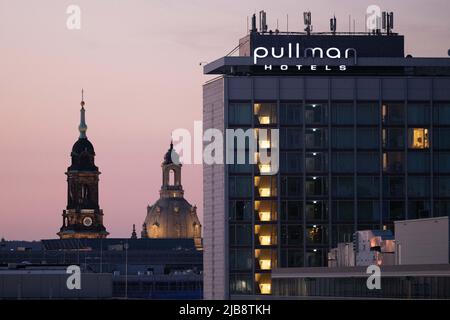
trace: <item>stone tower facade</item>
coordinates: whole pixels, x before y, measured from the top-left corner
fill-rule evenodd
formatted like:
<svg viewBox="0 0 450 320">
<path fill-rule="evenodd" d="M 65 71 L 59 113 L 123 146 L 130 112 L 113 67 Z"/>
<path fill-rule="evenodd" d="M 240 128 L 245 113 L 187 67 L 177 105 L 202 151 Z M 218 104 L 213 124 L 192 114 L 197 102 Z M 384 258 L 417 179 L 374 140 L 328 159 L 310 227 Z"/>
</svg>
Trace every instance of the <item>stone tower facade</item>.
<svg viewBox="0 0 450 320">
<path fill-rule="evenodd" d="M 66 173 L 68 186 L 67 195 L 67 206 L 63 213 L 63 223 L 58 235 L 61 239 L 74 238 L 105 238 L 108 234 L 103 224 L 103 212 L 99 205 L 99 198 L 98 185 L 100 172 L 94 162 L 95 154 L 93 145 L 87 138 L 86 134 L 87 126 L 85 120 L 85 111 L 84 107 L 85 103 L 82 98 L 81 105 L 79 130 L 80 134 L 79 138 L 72 147 L 71 158 L 72 162 Z"/>
</svg>

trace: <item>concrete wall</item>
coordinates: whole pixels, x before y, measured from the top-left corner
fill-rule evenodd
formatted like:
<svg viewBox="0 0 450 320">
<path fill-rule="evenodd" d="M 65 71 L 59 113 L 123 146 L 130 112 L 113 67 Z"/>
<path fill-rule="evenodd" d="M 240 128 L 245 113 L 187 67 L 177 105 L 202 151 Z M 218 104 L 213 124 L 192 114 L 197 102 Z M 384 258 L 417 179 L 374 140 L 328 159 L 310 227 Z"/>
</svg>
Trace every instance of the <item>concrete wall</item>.
<svg viewBox="0 0 450 320">
<path fill-rule="evenodd" d="M 448 217 L 440 217 L 438 218 L 423 219 L 400 221 L 395 221 L 396 253 L 396 262 L 401 265 L 416 264 L 449 264 L 449 222 Z"/>
<path fill-rule="evenodd" d="M 212 164 L 214 165 L 203 164 L 203 192 L 204 198 L 203 202 L 204 222 L 203 226 L 204 246 L 204 254 L 203 258 L 204 270 L 204 299 L 224 299 L 228 298 L 228 255 L 227 222 L 228 218 L 227 209 L 228 205 L 225 202 L 225 194 L 227 185 L 226 181 L 225 166 L 222 164 Z M 226 117 L 224 101 L 225 89 L 224 79 L 221 78 L 204 85 L 203 94 L 203 121 L 204 131 L 210 128 L 215 128 L 224 132 L 225 115 Z"/>
</svg>

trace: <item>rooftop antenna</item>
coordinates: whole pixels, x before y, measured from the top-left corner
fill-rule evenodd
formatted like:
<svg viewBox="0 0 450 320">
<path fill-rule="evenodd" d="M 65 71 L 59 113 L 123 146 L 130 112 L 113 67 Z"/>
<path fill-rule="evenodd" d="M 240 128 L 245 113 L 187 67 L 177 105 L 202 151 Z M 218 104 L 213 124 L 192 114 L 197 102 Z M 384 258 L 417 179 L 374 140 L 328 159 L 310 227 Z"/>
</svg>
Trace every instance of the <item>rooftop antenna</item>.
<svg viewBox="0 0 450 320">
<path fill-rule="evenodd" d="M 287 25 L 286 32 L 289 33 L 289 18 L 287 13 L 286 15 L 287 21 L 286 19 L 287 23 L 286 21 Z"/>
<path fill-rule="evenodd" d="M 348 26 L 348 31 L 350 35 L 351 32 L 351 15 L 349 15 Z"/>
<path fill-rule="evenodd" d="M 247 22 L 246 31 L 248 35 L 249 32 L 249 16 L 247 16 L 247 19 L 246 24 Z"/>
<path fill-rule="evenodd" d="M 256 14 L 253 14 L 252 17 L 252 24 L 251 33 L 257 32 L 256 21 Z"/>
<path fill-rule="evenodd" d="M 306 31 L 307 35 L 310 35 L 312 30 L 311 19 L 311 12 L 309 11 L 303 13 L 304 21 L 305 26 L 306 26 L 304 30 Z"/>
<path fill-rule="evenodd" d="M 386 30 L 387 35 L 390 35 L 392 32 L 393 27 L 394 29 L 394 16 L 393 12 L 387 12 L 383 11 L 382 14 L 382 29 L 385 30 Z"/>
<path fill-rule="evenodd" d="M 263 32 L 261 33 L 267 32 L 268 27 L 266 23 L 266 12 L 263 10 L 262 9 L 259 13 L 260 25 L 260 32 Z"/>
<path fill-rule="evenodd" d="M 337 26 L 337 21 L 335 16 L 332 16 L 334 17 L 330 19 L 330 30 L 334 36 L 336 34 Z"/>
<path fill-rule="evenodd" d="M 279 32 L 279 20 L 277 17 L 277 26 L 275 32 L 277 35 Z"/>
</svg>

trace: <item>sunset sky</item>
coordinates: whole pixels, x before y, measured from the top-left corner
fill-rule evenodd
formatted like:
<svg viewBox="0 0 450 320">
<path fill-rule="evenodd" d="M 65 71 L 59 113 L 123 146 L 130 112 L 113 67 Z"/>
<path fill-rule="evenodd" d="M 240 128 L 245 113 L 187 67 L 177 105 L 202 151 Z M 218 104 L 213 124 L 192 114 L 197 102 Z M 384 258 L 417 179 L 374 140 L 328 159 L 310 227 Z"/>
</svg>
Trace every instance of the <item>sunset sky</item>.
<svg viewBox="0 0 450 320">
<path fill-rule="evenodd" d="M 66 177 L 64 173 L 69 165 L 71 147 L 78 137 L 80 90 L 85 89 L 87 135 L 97 151 L 96 163 L 102 173 L 100 177 L 100 205 L 104 212 L 105 225 L 112 237 L 130 237 L 133 222 L 140 232 L 146 213 L 146 206 L 157 200 L 161 181 L 161 162 L 170 142 L 170 132 L 178 127 L 192 130 L 195 120 L 202 120 L 202 84 L 210 78 L 203 75 L 199 62 L 212 61 L 226 54 L 237 45 L 238 39 L 246 34 L 247 16 L 262 9 L 267 10 L 269 29 L 275 29 L 278 18 L 281 31 L 286 29 L 286 14 L 289 14 L 289 30 L 303 30 L 301 15 L 302 11 L 311 10 L 314 31 L 328 31 L 329 19 L 334 13 L 338 20 L 338 31 L 348 31 L 348 14 L 356 20 L 356 29 L 364 32 L 364 16 L 367 5 L 378 4 L 383 9 L 395 12 L 395 31 L 406 35 L 406 53 L 416 56 L 446 56 L 450 45 L 450 21 L 448 17 L 450 6 L 448 0 L 335 1 L 197 0 L 182 1 L 160 0 L 95 0 L 49 1 L 0 0 L 0 238 L 23 240 L 54 238 L 62 223 L 62 211 L 66 205 Z M 182 175 L 186 199 L 197 206 L 202 220 L 202 171 L 200 165 L 184 165 Z M 71 3 L 81 7 L 81 30 L 68 30 L 66 9 Z"/>
</svg>

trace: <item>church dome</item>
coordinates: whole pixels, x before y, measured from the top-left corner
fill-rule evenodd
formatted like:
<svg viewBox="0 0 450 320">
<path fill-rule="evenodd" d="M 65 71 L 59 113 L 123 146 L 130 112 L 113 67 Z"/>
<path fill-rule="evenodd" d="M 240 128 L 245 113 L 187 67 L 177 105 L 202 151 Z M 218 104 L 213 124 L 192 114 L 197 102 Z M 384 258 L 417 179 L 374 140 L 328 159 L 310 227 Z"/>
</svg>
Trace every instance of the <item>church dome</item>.
<svg viewBox="0 0 450 320">
<path fill-rule="evenodd" d="M 153 238 L 199 238 L 201 225 L 196 212 L 196 208 L 183 198 L 161 198 L 152 205 L 148 207 L 145 221 L 148 237 Z"/>
<path fill-rule="evenodd" d="M 175 163 L 179 164 L 179 156 L 177 152 L 173 149 L 173 144 L 171 141 L 170 147 L 166 153 L 164 157 L 164 160 L 163 165 L 167 165 Z"/>
<path fill-rule="evenodd" d="M 74 144 L 72 148 L 72 155 L 79 155 L 85 152 L 89 153 L 91 155 L 95 156 L 95 153 L 94 148 L 91 142 L 86 138 L 79 138 Z"/>
<path fill-rule="evenodd" d="M 172 157 L 178 156 L 173 147 L 172 142 L 165 156 L 162 165 L 162 185 L 160 191 L 160 198 L 152 205 L 147 207 L 147 215 L 143 224 L 142 237 L 157 238 L 193 238 L 194 240 L 201 241 L 201 225 L 197 215 L 197 210 L 196 206 L 192 206 L 184 197 L 184 191 L 181 182 L 181 164 Z"/>
<path fill-rule="evenodd" d="M 95 158 L 95 153 L 94 148 L 91 142 L 86 138 L 79 138 L 75 143 L 72 148 L 71 156 L 72 158 L 72 163 L 68 170 L 71 171 L 96 171 L 99 169 L 95 165 L 94 156 Z"/>
</svg>

